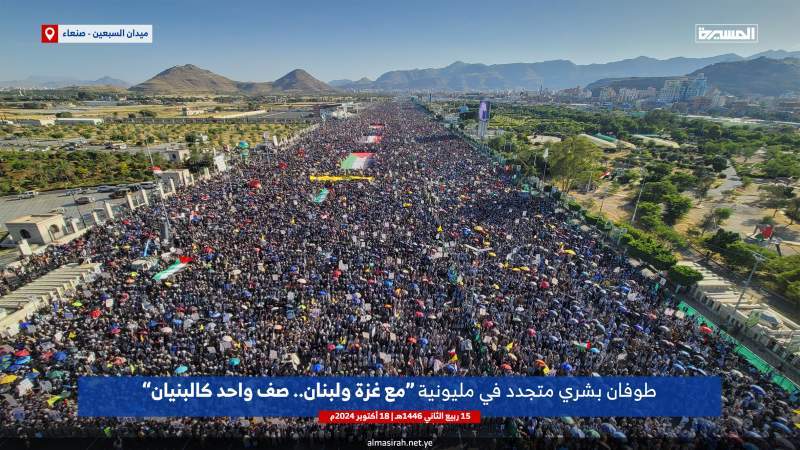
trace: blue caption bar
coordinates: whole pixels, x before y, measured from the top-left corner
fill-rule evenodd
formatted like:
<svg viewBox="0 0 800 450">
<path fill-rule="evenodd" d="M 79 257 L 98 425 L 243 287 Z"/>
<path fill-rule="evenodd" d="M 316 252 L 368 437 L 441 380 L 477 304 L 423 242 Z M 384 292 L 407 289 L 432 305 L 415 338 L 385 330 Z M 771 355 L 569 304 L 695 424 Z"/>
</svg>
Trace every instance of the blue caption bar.
<svg viewBox="0 0 800 450">
<path fill-rule="evenodd" d="M 484 417 L 536 416 L 683 416 L 690 417 L 721 415 L 721 382 L 719 377 L 201 377 L 80 377 L 78 384 L 78 415 L 85 417 L 111 416 L 124 417 L 207 417 L 224 416 L 247 417 L 316 417 L 319 411 L 366 410 L 479 410 Z"/>
</svg>

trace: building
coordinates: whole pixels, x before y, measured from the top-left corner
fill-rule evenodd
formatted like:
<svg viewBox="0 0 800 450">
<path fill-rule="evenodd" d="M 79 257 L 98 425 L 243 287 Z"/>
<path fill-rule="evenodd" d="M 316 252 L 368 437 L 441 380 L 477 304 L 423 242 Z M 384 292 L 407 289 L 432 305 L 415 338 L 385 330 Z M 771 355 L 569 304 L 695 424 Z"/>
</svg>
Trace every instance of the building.
<svg viewBox="0 0 800 450">
<path fill-rule="evenodd" d="M 708 87 L 707 80 L 702 72 L 697 75 L 697 76 L 687 81 L 686 86 L 681 99 L 684 100 L 688 100 L 692 99 L 696 97 L 701 97 L 705 96 L 708 91 Z"/>
<path fill-rule="evenodd" d="M 56 124 L 67 125 L 81 125 L 85 124 L 92 125 L 98 125 L 103 123 L 103 119 L 99 118 L 56 118 L 55 121 Z"/>
<path fill-rule="evenodd" d="M 176 187 L 190 186 L 194 184 L 194 178 L 188 169 L 171 169 L 169 170 L 164 170 L 156 173 L 165 185 L 165 186 L 169 186 L 169 181 L 172 180 Z"/>
<path fill-rule="evenodd" d="M 691 78 L 687 77 L 683 77 L 666 80 L 663 87 L 659 92 L 658 97 L 658 101 L 662 103 L 671 103 L 679 101 L 686 101 L 696 97 L 701 97 L 706 95 L 709 89 L 708 83 L 703 73 L 700 73 L 696 76 Z"/>
<path fill-rule="evenodd" d="M 66 225 L 62 214 L 34 214 L 19 217 L 5 224 L 6 228 L 16 243 L 26 240 L 30 243 L 44 245 L 61 238 L 67 234 Z"/>
<path fill-rule="evenodd" d="M 612 100 L 617 97 L 617 93 L 616 92 L 613 88 L 609 87 L 603 87 L 600 91 L 598 96 L 600 101 L 608 101 Z"/>
<path fill-rule="evenodd" d="M 182 162 L 188 159 L 191 155 L 191 151 L 187 148 L 164 148 L 162 149 L 155 149 L 154 152 L 162 156 L 166 160 L 170 162 Z"/>
<path fill-rule="evenodd" d="M 664 103 L 671 103 L 680 100 L 681 96 L 681 93 L 685 79 L 683 77 L 678 79 L 674 79 L 666 80 L 663 87 L 659 92 L 658 97 L 658 101 Z"/>
<path fill-rule="evenodd" d="M 202 114 L 206 112 L 204 109 L 192 109 L 187 107 L 183 107 L 181 111 L 182 111 L 182 116 L 190 116 Z"/>
<path fill-rule="evenodd" d="M 100 107 L 105 106 L 115 106 L 119 105 L 117 100 L 89 100 L 82 103 L 86 106 Z"/>
<path fill-rule="evenodd" d="M 18 125 L 31 126 L 47 126 L 55 124 L 55 118 L 42 118 L 38 119 L 18 119 L 17 122 Z"/>
</svg>

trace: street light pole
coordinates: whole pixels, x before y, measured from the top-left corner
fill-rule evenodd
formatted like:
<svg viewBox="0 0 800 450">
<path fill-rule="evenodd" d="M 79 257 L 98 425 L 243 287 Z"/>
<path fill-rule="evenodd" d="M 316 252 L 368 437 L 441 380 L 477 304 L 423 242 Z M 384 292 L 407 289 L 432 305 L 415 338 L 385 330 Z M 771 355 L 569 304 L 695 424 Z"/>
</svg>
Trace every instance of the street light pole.
<svg viewBox="0 0 800 450">
<path fill-rule="evenodd" d="M 766 258 L 759 253 L 751 252 L 755 259 L 754 264 L 750 273 L 747 279 L 740 295 L 735 305 L 733 317 L 737 314 L 742 300 L 749 286 L 755 271 L 757 270 L 757 266 Z"/>
<path fill-rule="evenodd" d="M 161 202 L 161 206 L 163 218 L 164 228 L 165 234 L 164 239 L 168 240 L 171 234 L 169 220 L 167 215 L 165 199 L 162 195 Z M 148 143 L 145 143 L 146 150 L 151 164 L 150 170 L 153 175 L 153 179 L 155 179 L 154 164 L 153 158 Z M 158 183 L 162 185 L 160 193 L 161 191 L 163 194 L 163 184 L 159 179 Z"/>
<path fill-rule="evenodd" d="M 645 182 L 643 181 L 641 184 L 640 190 L 638 195 L 633 214 L 631 218 L 630 223 L 633 224 L 637 213 L 638 207 L 642 193 Z"/>
</svg>

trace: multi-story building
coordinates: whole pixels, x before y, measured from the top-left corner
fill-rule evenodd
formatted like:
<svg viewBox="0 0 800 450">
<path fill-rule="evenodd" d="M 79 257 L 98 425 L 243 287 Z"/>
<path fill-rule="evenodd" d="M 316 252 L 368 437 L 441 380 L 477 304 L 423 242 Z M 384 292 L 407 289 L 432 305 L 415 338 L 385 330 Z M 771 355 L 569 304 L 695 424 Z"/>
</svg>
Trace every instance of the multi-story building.
<svg viewBox="0 0 800 450">
<path fill-rule="evenodd" d="M 604 87 L 600 90 L 599 95 L 599 100 L 602 101 L 608 101 L 614 99 L 617 95 L 616 91 L 613 88 L 609 87 Z"/>
</svg>

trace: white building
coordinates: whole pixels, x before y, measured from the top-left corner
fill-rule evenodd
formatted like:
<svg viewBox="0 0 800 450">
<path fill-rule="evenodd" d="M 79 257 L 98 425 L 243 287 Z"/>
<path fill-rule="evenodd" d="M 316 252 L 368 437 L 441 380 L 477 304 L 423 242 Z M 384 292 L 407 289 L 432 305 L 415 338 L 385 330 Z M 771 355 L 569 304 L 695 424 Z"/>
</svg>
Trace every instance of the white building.
<svg viewBox="0 0 800 450">
<path fill-rule="evenodd" d="M 103 123 L 103 119 L 99 118 L 56 118 L 55 121 L 56 124 L 69 125 L 81 125 L 85 124 L 92 125 L 98 125 Z"/>
</svg>

